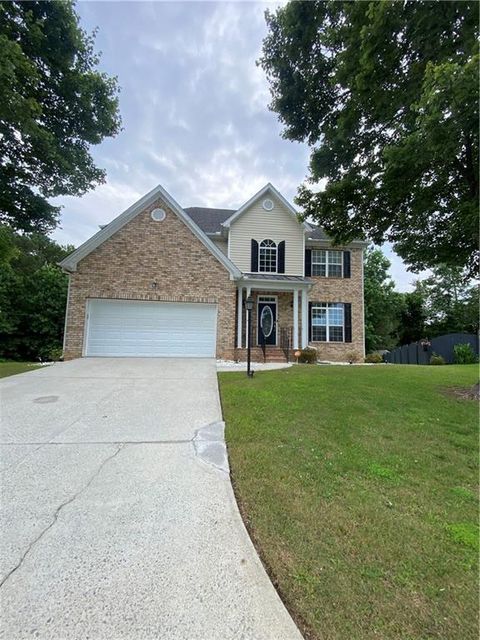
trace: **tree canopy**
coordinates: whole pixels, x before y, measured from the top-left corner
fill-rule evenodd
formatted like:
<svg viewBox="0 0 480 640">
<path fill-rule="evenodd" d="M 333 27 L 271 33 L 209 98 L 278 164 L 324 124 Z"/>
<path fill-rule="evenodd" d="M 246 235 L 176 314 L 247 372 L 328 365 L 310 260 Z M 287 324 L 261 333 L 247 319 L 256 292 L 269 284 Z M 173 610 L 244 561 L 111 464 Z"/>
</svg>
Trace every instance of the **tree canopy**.
<svg viewBox="0 0 480 640">
<path fill-rule="evenodd" d="M 0 266 L 0 358 L 35 360 L 39 358 L 50 359 L 54 350 L 59 355 L 61 351 L 68 283 L 68 277 L 56 264 L 74 250 L 74 246 L 61 246 L 40 233 L 24 234 L 15 233 L 8 225 L 0 225 Z"/>
<path fill-rule="evenodd" d="M 352 2 L 340 0 L 292 2 L 266 15 L 268 30 L 259 62 L 269 78 L 272 97 L 271 108 L 280 116 L 286 138 L 307 142 L 312 148 L 309 179 L 300 187 L 297 201 L 304 209 L 305 215 L 319 222 L 339 245 L 362 235 L 379 244 L 388 239 L 412 269 L 417 270 L 442 264 L 475 272 L 478 265 L 478 7 L 477 1 L 438 2 L 409 0 Z"/>
<path fill-rule="evenodd" d="M 104 180 L 105 172 L 95 165 L 89 151 L 90 145 L 97 145 L 106 137 L 116 135 L 120 129 L 117 80 L 98 70 L 99 58 L 94 51 L 94 35 L 88 35 L 81 27 L 72 2 L 13 1 L 0 3 L 0 222 L 9 224 L 17 230 L 47 232 L 56 226 L 60 209 L 48 203 L 48 198 L 63 195 L 80 195 Z"/>
<path fill-rule="evenodd" d="M 367 353 L 379 349 L 390 349 L 397 345 L 397 331 L 399 324 L 399 317 L 402 306 L 402 295 L 395 290 L 395 284 L 389 274 L 390 262 L 379 248 L 370 247 L 365 253 L 364 260 L 364 292 L 365 314 L 365 347 Z"/>
<path fill-rule="evenodd" d="M 365 253 L 364 260 L 365 345 L 367 353 L 380 349 L 391 349 L 398 345 L 402 345 L 449 333 L 477 333 L 479 329 L 478 301 L 479 297 L 478 285 L 471 281 L 466 282 L 461 269 L 441 265 L 435 268 L 429 277 L 416 281 L 413 291 L 399 292 L 389 274 L 390 262 L 379 248 L 370 246 Z"/>
<path fill-rule="evenodd" d="M 425 312 L 426 333 L 430 336 L 459 332 L 477 333 L 479 329 L 479 294 L 478 285 L 471 282 L 466 282 L 460 269 L 441 265 L 434 269 L 432 275 L 422 280 L 417 281 L 414 294 L 422 299 Z"/>
</svg>

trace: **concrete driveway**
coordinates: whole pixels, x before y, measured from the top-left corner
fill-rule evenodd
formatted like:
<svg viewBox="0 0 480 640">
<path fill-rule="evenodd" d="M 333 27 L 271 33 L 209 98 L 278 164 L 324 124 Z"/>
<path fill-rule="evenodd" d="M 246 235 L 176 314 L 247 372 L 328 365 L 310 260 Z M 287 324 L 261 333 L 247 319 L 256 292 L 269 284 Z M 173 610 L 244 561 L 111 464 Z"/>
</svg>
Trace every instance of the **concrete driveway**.
<svg viewBox="0 0 480 640">
<path fill-rule="evenodd" d="M 1 402 L 2 528 L 0 556 L 0 638 L 38 638 L 52 640 L 144 639 L 193 640 L 238 639 L 297 640 L 301 637 L 267 577 L 247 535 L 236 506 L 227 469 L 214 360 L 132 359 L 86 359 L 63 363 L 3 380 L 0 384 Z"/>
</svg>

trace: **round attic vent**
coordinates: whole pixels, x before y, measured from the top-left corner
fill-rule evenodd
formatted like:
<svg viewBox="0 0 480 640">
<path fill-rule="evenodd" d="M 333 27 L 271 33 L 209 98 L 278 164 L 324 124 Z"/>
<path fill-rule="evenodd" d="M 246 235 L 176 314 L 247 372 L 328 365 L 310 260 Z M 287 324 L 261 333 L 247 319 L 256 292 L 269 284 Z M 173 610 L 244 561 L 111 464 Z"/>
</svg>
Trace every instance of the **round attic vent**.
<svg viewBox="0 0 480 640">
<path fill-rule="evenodd" d="M 160 208 L 155 208 L 157 209 L 152 210 L 151 215 L 152 220 L 157 221 L 159 222 L 164 220 L 166 216 L 166 211 Z"/>
<path fill-rule="evenodd" d="M 270 199 L 265 199 L 262 204 L 263 208 L 267 211 L 269 211 L 273 210 L 274 206 L 274 204 L 272 200 Z"/>
</svg>

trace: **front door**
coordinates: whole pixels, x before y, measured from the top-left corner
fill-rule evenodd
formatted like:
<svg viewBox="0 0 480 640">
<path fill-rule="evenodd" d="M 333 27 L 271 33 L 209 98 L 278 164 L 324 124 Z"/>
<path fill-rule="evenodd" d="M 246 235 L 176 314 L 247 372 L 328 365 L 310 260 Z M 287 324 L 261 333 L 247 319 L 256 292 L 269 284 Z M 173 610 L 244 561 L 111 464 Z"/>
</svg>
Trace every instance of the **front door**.
<svg viewBox="0 0 480 640">
<path fill-rule="evenodd" d="M 277 310 L 277 305 L 276 301 L 271 301 L 265 302 L 259 301 L 258 306 L 258 344 L 276 345 L 276 332 Z"/>
</svg>

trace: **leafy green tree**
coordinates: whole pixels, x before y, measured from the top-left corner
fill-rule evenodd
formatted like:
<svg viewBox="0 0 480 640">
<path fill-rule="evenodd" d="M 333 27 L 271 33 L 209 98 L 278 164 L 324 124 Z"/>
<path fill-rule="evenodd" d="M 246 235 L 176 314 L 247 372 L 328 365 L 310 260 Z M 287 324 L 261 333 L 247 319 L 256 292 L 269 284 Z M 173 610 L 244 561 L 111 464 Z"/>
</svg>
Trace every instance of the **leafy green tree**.
<svg viewBox="0 0 480 640">
<path fill-rule="evenodd" d="M 120 129 L 117 80 L 98 70 L 99 58 L 94 51 L 94 36 L 82 31 L 72 1 L 61 2 L 13 1 L 0 3 L 0 222 L 9 224 L 17 230 L 47 232 L 56 226 L 60 209 L 48 203 L 47 198 L 63 195 L 80 195 L 105 180 L 105 172 L 94 164 L 88 148 L 99 143 L 106 137 L 116 135 Z"/>
<path fill-rule="evenodd" d="M 426 336 L 426 322 L 427 316 L 425 299 L 422 291 L 417 288 L 412 292 L 403 293 L 403 302 L 400 314 L 400 318 L 398 340 L 400 345 L 409 344 L 420 340 Z"/>
<path fill-rule="evenodd" d="M 368 1 L 318 0 L 306 2 L 290 2 L 273 13 L 266 11 L 268 33 L 263 44 L 263 54 L 259 62 L 269 79 L 272 96 L 271 107 L 284 125 L 284 137 L 308 143 L 312 148 L 309 181 L 300 187 L 297 201 L 304 209 L 305 215 L 317 221 L 340 244 L 362 235 L 378 244 L 389 239 L 397 252 L 415 271 L 440 264 L 469 269 L 472 274 L 478 265 L 478 84 L 478 1 L 451 2 L 423 1 Z M 326 181 L 326 187 L 319 191 L 318 187 Z"/>
<path fill-rule="evenodd" d="M 15 359 L 48 359 L 52 350 L 61 348 L 68 283 L 68 278 L 56 264 L 73 250 L 72 246 L 63 247 L 41 234 L 13 234 L 10 228 L 0 224 L 0 242 L 3 237 L 3 261 L 0 253 L 0 357 Z"/>
<path fill-rule="evenodd" d="M 364 265 L 364 291 L 365 313 L 365 343 L 367 353 L 377 349 L 391 349 L 396 345 L 400 311 L 402 307 L 402 296 L 395 289 L 395 285 L 388 273 L 391 263 L 384 255 L 380 249 L 371 247 L 365 252 Z"/>
<path fill-rule="evenodd" d="M 465 281 L 461 269 L 441 265 L 434 269 L 431 276 L 416 283 L 416 291 L 425 299 L 426 317 L 426 329 L 430 336 L 459 332 L 477 333 L 479 325 L 479 308 L 478 285 Z"/>
</svg>

